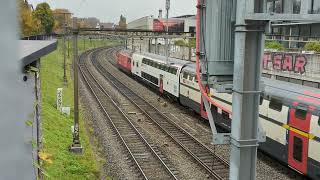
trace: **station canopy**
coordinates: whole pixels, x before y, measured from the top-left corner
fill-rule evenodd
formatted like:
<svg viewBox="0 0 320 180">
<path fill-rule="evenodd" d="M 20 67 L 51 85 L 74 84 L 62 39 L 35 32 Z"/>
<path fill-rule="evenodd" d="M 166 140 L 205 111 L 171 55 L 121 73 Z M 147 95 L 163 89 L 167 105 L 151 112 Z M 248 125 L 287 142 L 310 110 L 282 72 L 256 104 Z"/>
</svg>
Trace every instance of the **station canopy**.
<svg viewBox="0 0 320 180">
<path fill-rule="evenodd" d="M 19 47 L 20 51 L 19 56 L 19 60 L 23 61 L 22 62 L 22 65 L 25 66 L 30 64 L 38 60 L 42 57 L 52 52 L 57 49 L 57 40 L 20 40 L 19 43 Z"/>
</svg>

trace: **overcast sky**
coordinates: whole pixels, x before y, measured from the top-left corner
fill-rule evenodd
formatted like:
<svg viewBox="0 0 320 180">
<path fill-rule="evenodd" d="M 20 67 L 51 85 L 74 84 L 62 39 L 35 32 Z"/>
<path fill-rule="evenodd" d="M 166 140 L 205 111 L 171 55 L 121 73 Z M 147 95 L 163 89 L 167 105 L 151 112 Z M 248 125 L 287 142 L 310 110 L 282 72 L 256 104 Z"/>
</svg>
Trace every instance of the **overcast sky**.
<svg viewBox="0 0 320 180">
<path fill-rule="evenodd" d="M 165 0 L 28 0 L 28 2 L 33 4 L 35 8 L 36 4 L 42 2 L 48 2 L 53 9 L 58 8 L 66 8 L 70 10 L 75 16 L 80 17 L 96 17 L 104 22 L 111 22 L 118 23 L 121 14 L 127 18 L 127 23 L 133 20 L 144 16 L 151 15 L 157 16 L 160 8 L 164 10 L 165 8 Z M 189 14 L 196 14 L 196 0 L 171 0 L 171 7 L 169 15 L 174 16 Z"/>
</svg>

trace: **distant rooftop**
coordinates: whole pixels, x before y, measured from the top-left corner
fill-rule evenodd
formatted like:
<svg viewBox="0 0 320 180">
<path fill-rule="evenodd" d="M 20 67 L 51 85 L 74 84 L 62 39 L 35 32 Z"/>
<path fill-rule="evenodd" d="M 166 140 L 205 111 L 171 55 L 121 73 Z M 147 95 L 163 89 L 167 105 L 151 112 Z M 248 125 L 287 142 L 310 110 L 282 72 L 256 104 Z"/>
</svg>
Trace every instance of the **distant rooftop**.
<svg viewBox="0 0 320 180">
<path fill-rule="evenodd" d="M 194 17 L 195 19 L 195 15 L 180 15 L 182 16 L 172 17 L 175 18 L 193 18 Z"/>
<path fill-rule="evenodd" d="M 30 64 L 35 61 L 57 49 L 57 40 L 20 40 L 19 43 L 20 52 L 19 55 L 19 60 L 23 60 L 22 61 L 23 66 Z"/>
</svg>

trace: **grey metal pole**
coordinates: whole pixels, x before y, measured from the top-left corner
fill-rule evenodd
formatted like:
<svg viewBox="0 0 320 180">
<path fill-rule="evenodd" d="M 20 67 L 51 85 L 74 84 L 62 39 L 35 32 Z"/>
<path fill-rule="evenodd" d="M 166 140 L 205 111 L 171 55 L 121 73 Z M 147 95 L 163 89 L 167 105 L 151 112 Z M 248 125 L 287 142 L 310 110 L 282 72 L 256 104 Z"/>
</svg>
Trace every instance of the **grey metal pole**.
<svg viewBox="0 0 320 180">
<path fill-rule="evenodd" d="M 128 39 L 126 37 L 125 42 L 125 48 L 128 49 Z"/>
<path fill-rule="evenodd" d="M 63 64 L 64 62 L 63 68 L 64 66 L 64 76 L 63 74 L 64 83 L 65 87 L 67 84 L 66 69 L 66 32 L 67 34 L 66 29 L 66 17 L 64 13 L 64 28 L 63 43 L 63 54 L 64 58 L 63 62 L 64 60 Z"/>
<path fill-rule="evenodd" d="M 155 38 L 155 51 L 154 49 L 155 54 L 158 54 L 158 38 Z"/>
<path fill-rule="evenodd" d="M 166 30 L 165 47 L 166 62 L 168 65 L 169 55 L 169 49 L 168 45 L 169 47 L 168 36 L 168 32 L 169 28 L 168 24 L 169 14 L 170 4 L 170 0 L 166 0 Z"/>
<path fill-rule="evenodd" d="M 84 50 L 85 51 L 86 50 L 86 46 L 85 41 L 86 43 L 85 38 L 84 36 L 83 38 Z"/>
<path fill-rule="evenodd" d="M 70 148 L 70 151 L 76 153 L 82 153 L 83 148 L 82 147 L 80 141 L 79 118 L 79 104 L 78 96 L 79 98 L 78 89 L 78 46 L 77 42 L 78 34 L 77 24 L 76 26 L 77 19 L 75 18 L 73 18 L 73 60 L 74 80 L 74 123 L 73 142 Z"/>
<path fill-rule="evenodd" d="M 70 56 L 70 51 L 69 53 L 70 45 L 70 39 L 68 35 L 67 39 L 68 47 L 68 54 L 67 55 L 69 59 Z"/>
<path fill-rule="evenodd" d="M 151 43 L 152 39 L 150 38 L 149 37 L 148 44 L 148 52 L 151 53 Z"/>
<path fill-rule="evenodd" d="M 132 51 L 136 51 L 134 49 L 134 38 L 132 36 L 132 46 L 131 44 L 132 48 Z"/>
<path fill-rule="evenodd" d="M 264 40 L 263 31 L 257 29 L 260 27 L 264 27 L 263 25 L 255 24 L 248 22 L 245 21 L 245 16 L 247 12 L 247 7 L 246 0 L 237 0 L 235 38 L 235 57 L 234 61 L 233 98 L 232 114 L 231 141 L 230 170 L 230 180 L 256 180 L 256 168 L 258 139 L 258 125 L 259 99 L 260 89 L 259 89 L 261 61 Z"/>
</svg>

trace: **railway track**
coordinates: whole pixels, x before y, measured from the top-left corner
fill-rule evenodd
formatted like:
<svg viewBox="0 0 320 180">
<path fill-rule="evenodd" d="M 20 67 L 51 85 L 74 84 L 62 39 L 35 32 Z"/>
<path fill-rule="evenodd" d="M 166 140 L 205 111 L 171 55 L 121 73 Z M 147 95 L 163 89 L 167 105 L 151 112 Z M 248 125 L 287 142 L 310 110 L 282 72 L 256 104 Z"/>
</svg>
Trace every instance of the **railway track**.
<svg viewBox="0 0 320 180">
<path fill-rule="evenodd" d="M 159 150 L 156 146 L 148 142 L 146 138 L 145 138 L 121 109 L 115 102 L 110 95 L 106 92 L 95 78 L 86 65 L 85 60 L 95 54 L 95 51 L 90 51 L 85 53 L 80 57 L 79 68 L 81 74 L 86 84 L 94 96 L 98 103 L 108 120 L 108 122 L 112 127 L 127 151 L 130 158 L 132 159 L 133 163 L 136 167 L 137 173 L 141 179 L 178 179 L 177 176 L 178 172 L 173 168 L 169 168 L 166 163 L 167 160 L 163 154 Z"/>
<path fill-rule="evenodd" d="M 217 155 L 210 149 L 203 144 L 186 131 L 164 114 L 146 100 L 136 93 L 130 89 L 102 66 L 98 60 L 97 54 L 96 52 L 92 58 L 92 63 L 101 74 L 123 95 L 129 100 L 138 108 L 164 132 L 176 143 L 192 157 L 200 165 L 215 179 L 229 179 L 229 164 L 224 159 Z M 107 51 L 107 55 L 108 61 L 111 61 L 111 58 L 114 57 L 114 49 L 109 48 Z"/>
</svg>

